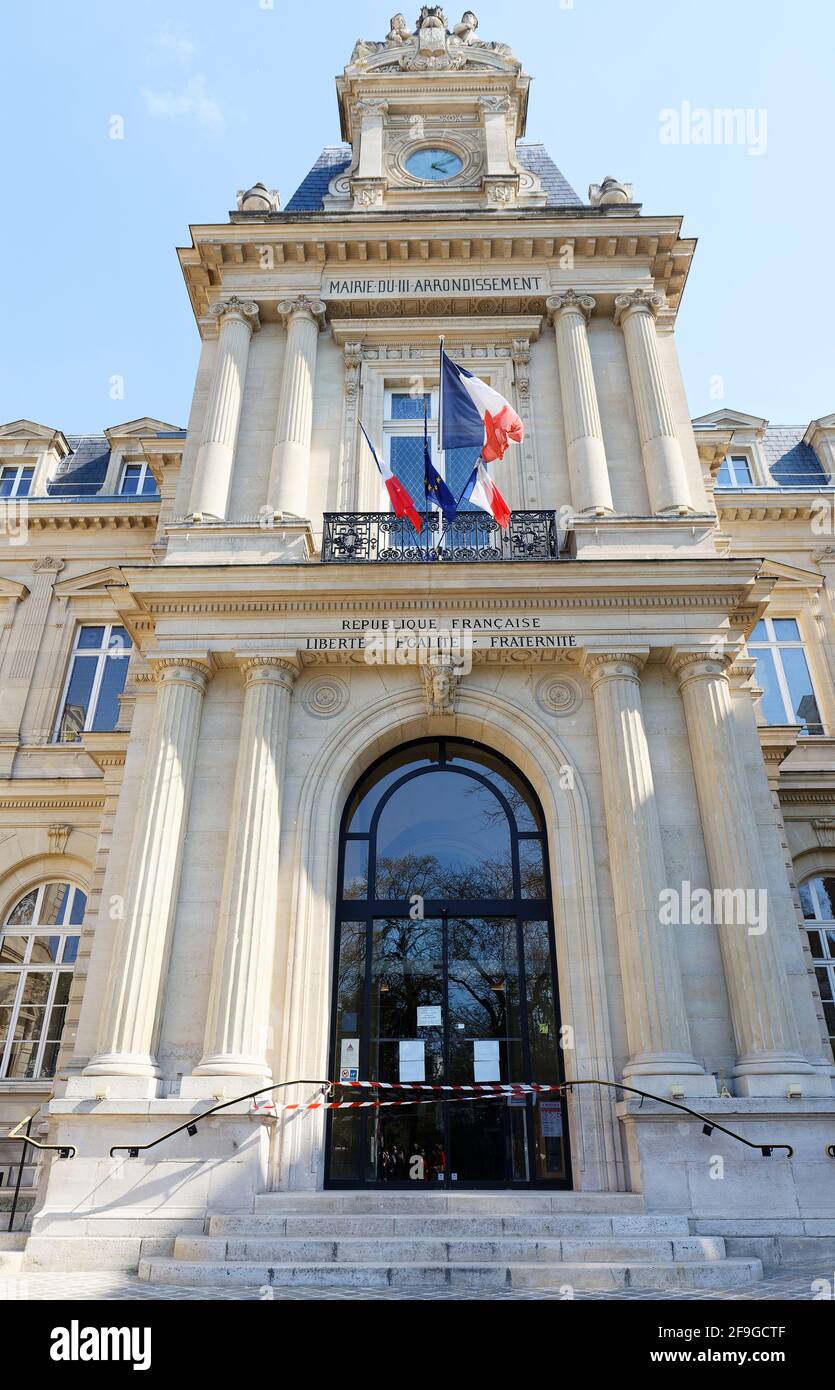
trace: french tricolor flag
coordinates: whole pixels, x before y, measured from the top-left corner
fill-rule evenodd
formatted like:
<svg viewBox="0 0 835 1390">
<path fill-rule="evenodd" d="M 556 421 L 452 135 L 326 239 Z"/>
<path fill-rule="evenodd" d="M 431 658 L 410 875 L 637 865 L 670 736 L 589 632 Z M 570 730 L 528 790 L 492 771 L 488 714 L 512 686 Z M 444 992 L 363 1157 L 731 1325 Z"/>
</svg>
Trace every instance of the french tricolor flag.
<svg viewBox="0 0 835 1390">
<path fill-rule="evenodd" d="M 489 473 L 487 465 L 479 458 L 465 488 L 461 500 L 468 501 L 490 513 L 501 528 L 506 530 L 511 516 L 511 510 Z"/>
<path fill-rule="evenodd" d="M 393 511 L 398 518 L 407 517 L 417 534 L 421 533 L 422 523 L 412 498 L 402 483 L 396 477 L 387 463 L 379 458 L 361 421 L 360 428 L 377 467 L 381 475 L 390 498 Z"/>
<path fill-rule="evenodd" d="M 448 357 L 441 346 L 441 434 L 440 447 L 445 450 L 466 447 L 478 448 L 485 463 L 502 459 L 511 440 L 521 444 L 524 437 L 523 422 L 508 401 L 491 387 Z"/>
</svg>

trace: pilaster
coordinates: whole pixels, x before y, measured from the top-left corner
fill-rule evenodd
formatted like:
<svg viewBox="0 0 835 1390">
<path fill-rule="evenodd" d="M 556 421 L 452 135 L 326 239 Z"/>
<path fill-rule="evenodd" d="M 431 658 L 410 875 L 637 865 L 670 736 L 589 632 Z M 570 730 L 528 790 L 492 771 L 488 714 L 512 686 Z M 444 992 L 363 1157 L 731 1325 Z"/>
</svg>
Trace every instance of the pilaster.
<svg viewBox="0 0 835 1390">
<path fill-rule="evenodd" d="M 207 313 L 220 322 L 216 362 L 208 399 L 189 506 L 190 513 L 196 518 L 226 519 L 243 398 L 250 340 L 259 323 L 257 303 L 234 296 L 211 305 Z"/>
<path fill-rule="evenodd" d="M 668 390 L 658 349 L 655 321 L 656 315 L 666 302 L 663 294 L 637 289 L 633 292 L 615 297 L 615 323 L 622 326 L 650 503 L 654 513 L 686 513 L 693 510 L 691 497 Z"/>
<path fill-rule="evenodd" d="M 318 335 L 325 322 L 325 306 L 322 300 L 304 294 L 279 302 L 277 307 L 287 331 L 277 426 L 269 487 L 268 503 L 278 515 L 306 516 L 307 506 L 311 433 Z"/>
</svg>

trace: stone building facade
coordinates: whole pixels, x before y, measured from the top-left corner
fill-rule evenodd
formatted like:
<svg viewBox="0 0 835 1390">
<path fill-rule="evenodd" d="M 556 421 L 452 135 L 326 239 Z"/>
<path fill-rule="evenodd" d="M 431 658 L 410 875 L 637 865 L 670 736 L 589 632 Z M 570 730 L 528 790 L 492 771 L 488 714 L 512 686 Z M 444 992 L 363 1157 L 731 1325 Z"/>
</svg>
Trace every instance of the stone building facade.
<svg viewBox="0 0 835 1390">
<path fill-rule="evenodd" d="M 435 1183 L 639 1194 L 649 1213 L 680 1212 L 693 1232 L 737 1239 L 834 1235 L 835 583 L 831 478 L 835 464 L 835 415 L 814 420 L 804 432 L 724 409 L 690 421 L 676 350 L 676 319 L 695 243 L 681 233 L 681 218 L 643 212 L 630 186 L 608 177 L 582 201 L 541 146 L 524 142 L 529 79 L 508 45 L 482 41 L 470 12 L 449 28 L 436 6 L 413 27 L 396 15 L 386 40 L 359 41 L 337 87 L 343 145 L 325 150 L 285 208 L 260 184 L 241 192 L 227 223 L 194 227 L 179 255 L 202 346 L 187 429 L 147 417 L 80 439 L 25 419 L 0 427 L 0 484 L 5 512 L 0 579 L 0 906 L 5 1046 L 0 1099 L 3 1130 L 37 1109 L 34 1134 L 78 1151 L 69 1159 L 45 1152 L 26 1260 L 30 1267 L 137 1267 L 218 1214 L 251 1210 L 259 1193 L 409 1184 L 398 1147 L 422 1148 Z M 470 769 L 472 787 L 502 786 L 504 813 L 514 816 L 505 886 L 450 888 L 449 863 L 437 841 L 460 833 L 462 863 L 474 837 L 445 819 L 444 792 L 399 813 L 387 859 L 417 854 L 447 866 L 428 893 L 443 995 L 425 994 L 413 962 L 397 976 L 419 1015 L 379 1033 L 392 977 L 346 957 L 352 910 L 368 944 L 373 921 L 409 919 L 405 889 L 372 907 L 369 870 L 348 861 L 373 853 L 382 802 L 364 829 L 361 800 L 405 768 Z M 412 540 L 389 506 L 359 421 L 412 491 L 422 465 L 422 413 L 437 427 L 438 346 L 514 402 L 526 431 L 494 472 L 514 511 L 508 534 L 466 512 L 445 536 L 437 516 Z M 433 1118 L 419 1144 L 413 1131 L 381 1132 L 378 1120 L 253 1112 L 247 1099 L 137 1158 L 110 1147 L 144 1144 L 212 1106 L 274 1082 L 299 1082 L 275 1100 L 316 1096 L 318 1082 L 344 1075 L 395 1080 L 610 1083 L 575 1086 L 563 1108 L 545 1099 Z M 452 1034 L 453 988 L 473 969 L 495 996 L 508 991 L 507 952 L 546 922 L 544 988 L 533 1000 L 534 947 L 515 954 L 525 1040 L 516 1047 L 509 1003 L 495 1027 Z M 514 921 L 497 976 L 495 936 L 471 936 L 467 969 L 449 965 L 456 923 Z M 790 1144 L 767 1159 L 664 1102 L 680 1101 L 758 1145 Z M 442 463 L 456 487 L 473 461 Z M 365 1004 L 340 993 L 352 968 Z"/>
</svg>

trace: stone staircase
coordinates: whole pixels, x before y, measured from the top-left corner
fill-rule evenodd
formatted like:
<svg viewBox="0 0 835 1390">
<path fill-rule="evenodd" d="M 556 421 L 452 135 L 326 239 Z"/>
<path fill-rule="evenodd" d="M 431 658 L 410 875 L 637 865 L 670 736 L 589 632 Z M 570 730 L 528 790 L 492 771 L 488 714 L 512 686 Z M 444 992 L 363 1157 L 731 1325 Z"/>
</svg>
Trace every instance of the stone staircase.
<svg viewBox="0 0 835 1390">
<path fill-rule="evenodd" d="M 210 1216 L 204 1236 L 178 1236 L 171 1259 L 154 1257 L 140 1261 L 139 1277 L 160 1283 L 201 1286 L 279 1286 L 308 1285 L 379 1288 L 476 1287 L 486 1291 L 507 1287 L 616 1291 L 620 1289 L 715 1289 L 748 1284 L 763 1277 L 759 1259 L 727 1259 L 722 1237 L 691 1235 L 686 1215 L 646 1213 L 641 1195 L 602 1193 L 372 1192 L 269 1193 L 256 1198 L 254 1212 Z"/>
</svg>

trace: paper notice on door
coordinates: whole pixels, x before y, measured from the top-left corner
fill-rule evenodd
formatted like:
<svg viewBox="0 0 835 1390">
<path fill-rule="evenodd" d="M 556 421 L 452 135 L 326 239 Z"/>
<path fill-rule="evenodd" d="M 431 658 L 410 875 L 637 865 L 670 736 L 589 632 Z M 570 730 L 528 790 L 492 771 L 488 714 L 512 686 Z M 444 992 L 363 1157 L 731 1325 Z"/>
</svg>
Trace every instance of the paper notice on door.
<svg viewBox="0 0 835 1390">
<path fill-rule="evenodd" d="M 498 1040 L 475 1040 L 473 1044 L 474 1058 L 474 1082 L 481 1083 L 500 1081 L 500 1057 Z"/>
<path fill-rule="evenodd" d="M 543 1138 L 561 1138 L 563 1133 L 562 1112 L 562 1105 L 558 1102 L 542 1102 L 539 1107 L 541 1119 L 541 1133 Z"/>
<path fill-rule="evenodd" d="M 442 1025 L 442 1013 L 441 1006 L 417 1006 L 417 1027 L 433 1027 Z"/>
<path fill-rule="evenodd" d="M 359 1039 L 353 1038 L 348 1038 L 341 1041 L 340 1054 L 340 1081 L 346 1082 L 359 1080 Z"/>
<path fill-rule="evenodd" d="M 425 1082 L 425 1055 L 424 1044 L 422 1040 L 407 1040 L 399 1042 L 399 1078 L 401 1082 Z"/>
</svg>

